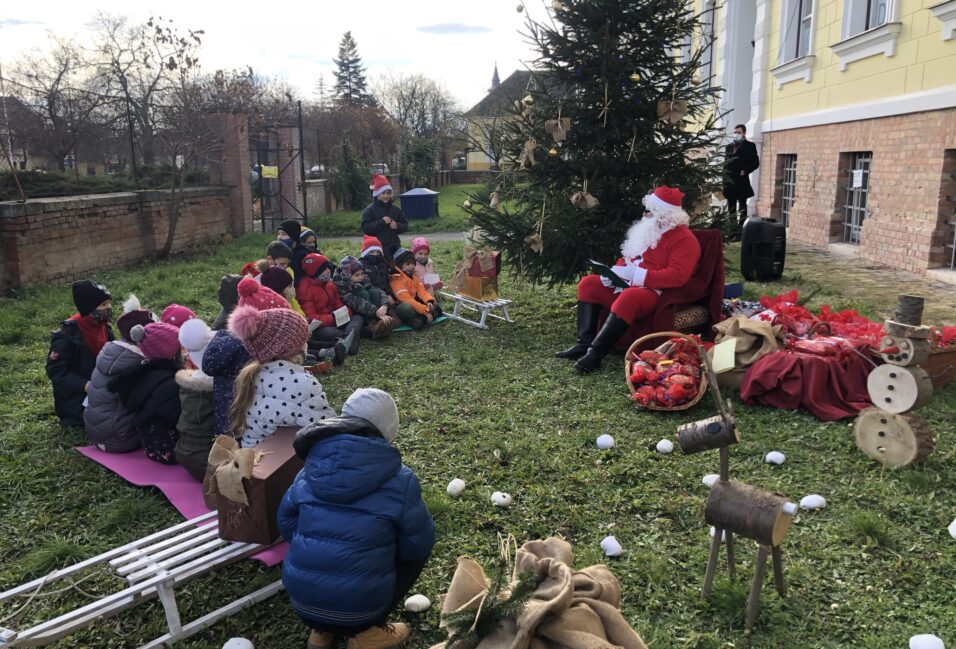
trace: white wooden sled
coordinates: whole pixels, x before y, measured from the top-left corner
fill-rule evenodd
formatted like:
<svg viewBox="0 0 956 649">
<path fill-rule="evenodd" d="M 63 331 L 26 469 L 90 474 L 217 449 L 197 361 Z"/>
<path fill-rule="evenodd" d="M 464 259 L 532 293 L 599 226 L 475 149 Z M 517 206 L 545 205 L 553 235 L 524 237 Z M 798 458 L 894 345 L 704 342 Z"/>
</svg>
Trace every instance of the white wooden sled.
<svg viewBox="0 0 956 649">
<path fill-rule="evenodd" d="M 491 301 L 479 301 L 465 295 L 440 292 L 440 295 L 454 301 L 452 313 L 444 312 L 445 316 L 481 329 L 488 329 L 486 322 L 489 317 L 511 323 L 515 322 L 509 317 L 508 306 L 512 300 L 499 299 Z M 462 309 L 478 312 L 479 316 L 477 320 L 471 319 L 463 315 Z M 491 312 L 500 309 L 502 316 Z"/>
<path fill-rule="evenodd" d="M 281 579 L 186 624 L 181 622 L 174 589 L 190 579 L 265 549 L 264 545 L 224 541 L 218 537 L 217 512 L 210 512 L 63 569 L 55 571 L 44 577 L 0 593 L 0 602 L 22 597 L 29 603 L 44 587 L 64 579 L 72 583 L 72 576 L 91 568 L 106 568 L 127 581 L 128 586 L 122 590 L 30 628 L 19 630 L 0 627 L 0 649 L 42 646 L 49 644 L 99 620 L 107 618 L 155 597 L 159 598 L 163 606 L 169 632 L 144 645 L 140 649 L 167 647 L 210 626 L 219 620 L 272 596 L 283 589 Z"/>
</svg>

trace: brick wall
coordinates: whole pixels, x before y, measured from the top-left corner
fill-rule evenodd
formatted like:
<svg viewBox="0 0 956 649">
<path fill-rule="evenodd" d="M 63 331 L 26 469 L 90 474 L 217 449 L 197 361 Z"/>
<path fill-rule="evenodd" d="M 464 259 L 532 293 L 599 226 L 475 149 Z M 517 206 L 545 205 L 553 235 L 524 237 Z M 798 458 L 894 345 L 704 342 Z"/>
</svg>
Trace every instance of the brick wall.
<svg viewBox="0 0 956 649">
<path fill-rule="evenodd" d="M 25 202 L 0 202 L 0 259 L 3 263 L 2 290 L 16 285 L 72 281 L 105 268 L 126 266 L 152 256 L 164 243 L 168 230 L 169 193 L 165 191 L 143 191 L 29 200 Z M 221 241 L 224 235 L 232 233 L 231 187 L 202 187 L 185 189 L 172 250 L 178 252 L 206 243 Z"/>
<path fill-rule="evenodd" d="M 465 183 L 469 184 L 482 183 L 488 182 L 498 172 L 488 171 L 473 171 L 455 170 L 450 172 L 450 182 L 457 184 Z"/>
<path fill-rule="evenodd" d="M 778 154 L 797 154 L 795 199 L 790 214 L 789 238 L 822 247 L 840 240 L 848 177 L 847 170 L 851 152 L 872 152 L 867 215 L 863 223 L 859 251 L 861 258 L 899 269 L 921 273 L 942 263 L 941 244 L 946 227 L 941 201 L 945 180 L 944 167 L 952 164 L 945 151 L 956 148 L 956 108 L 876 119 L 773 132 L 763 134 L 761 168 L 768 171 L 761 175 L 757 210 L 759 214 L 777 216 L 780 211 L 782 170 L 777 163 Z"/>
</svg>

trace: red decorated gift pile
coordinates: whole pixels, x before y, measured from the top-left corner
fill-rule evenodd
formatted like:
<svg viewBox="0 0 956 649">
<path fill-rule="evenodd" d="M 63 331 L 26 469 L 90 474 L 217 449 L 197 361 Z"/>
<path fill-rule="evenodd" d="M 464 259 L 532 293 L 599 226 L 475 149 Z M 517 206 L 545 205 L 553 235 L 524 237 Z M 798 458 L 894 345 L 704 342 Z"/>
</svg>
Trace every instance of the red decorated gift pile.
<svg viewBox="0 0 956 649">
<path fill-rule="evenodd" d="M 632 398 L 642 406 L 653 406 L 661 408 L 670 408 L 682 405 L 694 399 L 699 392 L 702 372 L 696 344 L 680 338 L 676 338 L 656 350 L 646 350 L 637 355 L 631 354 L 631 369 L 630 380 L 635 389 Z"/>
</svg>

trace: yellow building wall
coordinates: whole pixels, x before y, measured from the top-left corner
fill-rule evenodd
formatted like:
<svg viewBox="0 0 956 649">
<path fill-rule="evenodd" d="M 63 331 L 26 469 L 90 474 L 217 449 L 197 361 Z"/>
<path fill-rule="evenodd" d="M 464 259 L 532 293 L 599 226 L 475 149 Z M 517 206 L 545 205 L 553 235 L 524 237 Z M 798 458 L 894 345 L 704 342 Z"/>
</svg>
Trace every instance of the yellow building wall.
<svg viewBox="0 0 956 649">
<path fill-rule="evenodd" d="M 841 40 L 844 1 L 840 0 L 816 0 L 815 8 L 813 53 L 816 57 L 810 83 L 800 79 L 786 83 L 778 91 L 775 79 L 769 71 L 765 72 L 766 93 L 763 108 L 763 120 L 779 118 L 939 88 L 956 85 L 956 38 L 944 42 L 941 37 L 942 23 L 928 11 L 940 0 L 899 0 L 898 19 L 902 26 L 896 42 L 896 54 L 889 58 L 881 53 L 849 63 L 844 71 L 839 70 L 839 59 L 829 46 Z M 770 67 L 776 67 L 780 43 L 783 0 L 771 0 L 769 50 Z"/>
</svg>

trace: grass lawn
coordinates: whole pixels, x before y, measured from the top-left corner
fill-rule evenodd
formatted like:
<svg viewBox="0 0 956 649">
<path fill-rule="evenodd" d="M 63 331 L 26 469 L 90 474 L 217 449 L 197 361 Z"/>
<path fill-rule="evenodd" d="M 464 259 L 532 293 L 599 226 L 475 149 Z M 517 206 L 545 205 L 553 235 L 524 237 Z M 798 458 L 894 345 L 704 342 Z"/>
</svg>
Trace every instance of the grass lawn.
<svg viewBox="0 0 956 649">
<path fill-rule="evenodd" d="M 522 285 L 506 275 L 501 283 L 518 323 L 483 332 L 453 322 L 379 342 L 363 342 L 362 353 L 323 381 L 332 404 L 338 408 L 353 389 L 374 384 L 395 394 L 403 422 L 396 443 L 418 475 L 437 527 L 438 545 L 415 590 L 435 600 L 446 590 L 459 555 L 475 556 L 492 572 L 499 532 L 523 541 L 561 533 L 574 545 L 578 567 L 603 561 L 598 542 L 612 532 L 626 550 L 609 564 L 623 585 L 625 616 L 652 648 L 835 648 L 900 649 L 912 634 L 931 632 L 956 643 L 956 543 L 945 530 L 956 514 L 956 387 L 950 386 L 921 412 L 936 430 L 936 450 L 922 468 L 894 471 L 870 461 L 856 449 L 848 422 L 823 424 L 809 415 L 736 404 L 743 440 L 732 453 L 731 469 L 736 478 L 793 498 L 819 492 L 829 501 L 826 510 L 800 513 L 783 546 L 789 596 L 782 600 L 767 582 L 754 634 L 744 634 L 743 616 L 756 550 L 750 542 L 737 543 L 739 582 L 731 584 L 719 573 L 710 602 L 700 602 L 700 589 L 710 541 L 702 513 L 707 491 L 700 478 L 717 470 L 717 454 L 657 455 L 653 446 L 679 424 L 712 415 L 707 399 L 690 411 L 672 415 L 639 411 L 629 400 L 619 358 L 613 357 L 601 373 L 583 378 L 551 354 L 572 339 L 574 292 L 570 286 L 553 292 Z M 71 312 L 69 288 L 64 286 L 29 289 L 18 300 L 0 299 L 0 503 L 4 516 L 0 545 L 0 589 L 181 521 L 159 492 L 131 486 L 71 450 L 85 442 L 81 432 L 58 427 L 43 364 L 51 329 Z M 155 311 L 174 300 L 212 319 L 219 276 L 260 255 L 265 236 L 251 236 L 204 255 L 98 274 L 120 302 L 130 290 Z M 302 647 L 305 631 L 281 594 L 217 625 L 177 646 L 216 649 L 230 636 L 252 637 L 259 649 Z M 180 610 L 191 619 L 276 579 L 280 571 L 244 560 L 179 590 Z M 58 647 L 129 648 L 162 634 L 164 617 L 155 601 L 59 642 Z M 4 621 L 23 601 L 0 607 L 0 626 L 23 626 L 86 599 L 74 591 L 38 600 L 17 620 Z M 421 616 L 400 615 L 416 628 L 409 648 L 424 648 L 444 638 L 436 608 Z M 873 311 L 839 290 L 839 276 L 813 300 Z M 436 267 L 447 276 L 460 254 L 460 243 L 435 244 Z M 773 286 L 747 285 L 750 295 L 808 286 L 792 273 Z M 96 574 L 78 587 L 91 595 L 122 584 Z M 496 490 L 511 492 L 516 503 L 509 509 L 492 508 L 489 495 Z M 449 500 L 444 487 L 456 476 L 469 484 L 460 501 Z M 611 433 L 619 444 L 611 451 L 597 451 L 594 441 L 602 433 Z M 770 449 L 785 452 L 788 461 L 780 467 L 763 463 Z M 348 251 L 342 243 L 327 246 L 336 258 Z"/>
<path fill-rule="evenodd" d="M 463 232 L 471 227 L 467 214 L 461 206 L 467 194 L 479 190 L 484 185 L 476 184 L 453 184 L 440 188 L 438 202 L 439 216 L 428 219 L 409 219 L 409 228 L 408 233 L 413 234 L 437 232 Z M 355 211 L 341 211 L 309 218 L 310 226 L 320 237 L 362 235 L 361 224 L 362 209 Z"/>
</svg>

